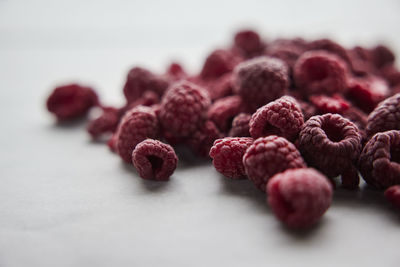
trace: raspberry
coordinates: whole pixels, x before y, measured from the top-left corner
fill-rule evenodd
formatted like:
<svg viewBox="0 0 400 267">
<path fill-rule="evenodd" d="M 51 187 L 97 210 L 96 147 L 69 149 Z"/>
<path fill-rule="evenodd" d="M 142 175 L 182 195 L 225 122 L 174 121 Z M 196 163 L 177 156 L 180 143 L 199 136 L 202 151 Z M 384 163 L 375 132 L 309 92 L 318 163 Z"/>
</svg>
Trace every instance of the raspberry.
<svg viewBox="0 0 400 267">
<path fill-rule="evenodd" d="M 250 135 L 254 138 L 271 135 L 276 135 L 284 137 L 289 140 L 295 139 L 299 132 L 304 122 L 303 115 L 299 106 L 295 99 L 289 96 L 284 96 L 258 109 L 252 116 L 250 122 Z"/>
<path fill-rule="evenodd" d="M 335 113 L 342 114 L 347 110 L 350 108 L 350 104 L 339 95 L 334 95 L 331 97 L 324 95 L 312 95 L 314 96 L 310 96 L 310 102 L 317 108 L 319 112 L 323 114 L 328 113 Z"/>
<path fill-rule="evenodd" d="M 171 80 L 176 81 L 183 79 L 187 77 L 187 75 L 185 71 L 181 65 L 179 63 L 173 62 L 168 66 L 166 74 Z"/>
<path fill-rule="evenodd" d="M 391 130 L 400 130 L 400 93 L 393 96 L 388 98 L 380 103 L 374 110 L 374 111 L 369 114 L 367 126 L 366 130 L 369 137 L 376 133 Z"/>
<path fill-rule="evenodd" d="M 366 76 L 377 71 L 376 69 L 370 61 L 370 52 L 368 49 L 358 46 L 355 47 L 348 51 L 349 58 L 350 60 L 349 64 L 353 74 L 357 76 Z"/>
<path fill-rule="evenodd" d="M 178 159 L 173 148 L 169 145 L 161 142 L 157 140 L 150 139 L 146 139 L 138 144 L 133 151 L 132 156 L 133 165 L 134 165 L 140 176 L 144 179 L 152 179 L 160 181 L 164 181 L 168 180 L 173 173 L 177 166 Z"/>
<path fill-rule="evenodd" d="M 393 64 L 395 60 L 395 57 L 393 52 L 387 47 L 383 45 L 378 45 L 371 50 L 371 59 L 374 65 L 379 69 L 385 66 L 386 65 Z"/>
<path fill-rule="evenodd" d="M 234 137 L 250 137 L 250 135 L 249 128 L 250 128 L 249 124 L 251 117 L 251 115 L 247 113 L 240 113 L 234 118 L 232 122 L 232 126 L 230 132 L 229 131 L 229 136 Z"/>
<path fill-rule="evenodd" d="M 219 99 L 228 96 L 232 95 L 233 93 L 232 74 L 228 73 L 215 80 L 212 80 L 206 87 L 210 95 L 210 98 L 213 100 Z"/>
<path fill-rule="evenodd" d="M 244 57 L 248 57 L 247 58 L 256 56 L 261 54 L 264 48 L 264 46 L 258 33 L 254 31 L 250 30 L 242 30 L 244 31 L 237 32 L 234 37 L 234 47 L 238 49 Z"/>
<path fill-rule="evenodd" d="M 322 51 L 311 51 L 303 54 L 297 61 L 294 67 L 294 78 L 296 86 L 300 89 L 305 96 L 316 94 L 326 94 L 330 95 L 334 93 L 341 92 L 346 88 L 346 65 L 340 58 L 332 54 Z"/>
<path fill-rule="evenodd" d="M 308 164 L 318 169 L 326 175 L 331 178 L 335 177 L 349 170 L 358 159 L 361 149 L 361 135 L 355 125 L 347 119 L 338 114 L 329 114 L 311 117 L 308 121 L 304 123 L 303 127 L 299 135 L 299 146 L 302 154 Z"/>
<path fill-rule="evenodd" d="M 200 74 L 201 78 L 206 80 L 210 79 L 214 79 L 218 78 L 224 74 L 232 71 L 234 68 L 241 60 L 238 56 L 234 54 L 231 51 L 219 49 L 214 51 L 207 57 Z"/>
<path fill-rule="evenodd" d="M 107 145 L 112 152 L 118 153 L 117 148 L 117 141 L 118 137 L 116 133 L 114 133 L 110 138 L 107 143 Z"/>
<path fill-rule="evenodd" d="M 299 99 L 297 99 L 297 101 L 299 104 L 299 105 L 304 117 L 304 121 L 306 121 L 311 117 L 315 115 L 317 115 L 317 111 L 315 106 L 307 102 L 303 101 Z"/>
<path fill-rule="evenodd" d="M 299 56 L 305 52 L 305 48 L 306 44 L 304 40 L 300 38 L 296 38 L 294 39 L 279 39 L 275 41 L 268 45 L 266 54 L 269 56 L 281 59 L 283 61 L 288 65 L 291 70 Z"/>
<path fill-rule="evenodd" d="M 262 56 L 244 62 L 238 65 L 235 69 L 235 88 L 240 96 L 241 96 L 248 106 L 254 110 L 269 102 L 274 100 L 284 95 L 289 85 L 288 68 L 284 62 L 278 59 L 269 57 Z"/>
<path fill-rule="evenodd" d="M 59 121 L 71 120 L 85 115 L 91 107 L 99 104 L 97 95 L 92 88 L 83 86 L 76 84 L 70 84 L 55 88 L 48 98 L 46 103 L 48 111 L 52 113 L 56 116 Z"/>
<path fill-rule="evenodd" d="M 362 111 L 355 107 L 351 107 L 345 111 L 342 115 L 344 117 L 354 123 L 359 130 L 360 133 L 362 137 L 363 141 L 367 138 L 367 135 L 365 130 L 367 125 L 367 115 Z"/>
<path fill-rule="evenodd" d="M 91 135 L 93 139 L 97 139 L 103 134 L 107 133 L 111 133 L 115 131 L 118 125 L 119 119 L 119 109 L 111 107 L 103 107 L 103 112 L 100 116 L 95 119 L 90 121 L 87 126 L 87 130 L 90 135 Z"/>
<path fill-rule="evenodd" d="M 311 168 L 303 168 L 299 169 L 289 169 L 284 172 L 276 174 L 270 180 L 267 187 L 268 203 L 272 209 L 277 218 L 291 228 L 304 228 L 309 227 L 318 221 L 330 206 L 332 199 L 333 191 L 332 186 L 326 177 L 319 172 Z"/>
<path fill-rule="evenodd" d="M 124 161 L 128 162 L 128 163 L 132 161 L 132 152 L 136 145 L 147 138 L 156 138 L 158 131 L 158 123 L 157 118 L 153 110 L 149 107 L 142 106 L 138 106 L 126 112 L 119 124 L 117 129 L 116 146 L 118 153 Z"/>
<path fill-rule="evenodd" d="M 159 116 L 162 126 L 170 132 L 174 137 L 186 137 L 193 133 L 204 120 L 205 119 L 207 110 L 210 104 L 210 100 L 206 91 L 200 87 L 192 83 L 186 81 L 182 81 L 174 84 L 168 89 L 162 100 L 159 112 Z"/>
<path fill-rule="evenodd" d="M 202 157 L 207 157 L 209 154 L 211 147 L 212 147 L 215 140 L 221 138 L 222 136 L 215 124 L 211 121 L 206 121 L 203 126 L 198 129 L 187 141 L 187 143 L 194 153 Z"/>
<path fill-rule="evenodd" d="M 212 104 L 208 111 L 208 118 L 214 122 L 222 132 L 228 132 L 231 127 L 232 122 L 234 117 L 241 112 L 246 111 L 241 97 L 236 95 L 234 96 L 229 96 L 218 100 Z"/>
<path fill-rule="evenodd" d="M 380 73 L 382 77 L 386 79 L 386 80 L 392 87 L 400 85 L 400 71 L 395 67 L 397 66 L 391 65 L 390 64 L 380 69 Z"/>
<path fill-rule="evenodd" d="M 400 209 L 400 185 L 396 185 L 389 187 L 384 193 L 384 195 L 389 202 L 395 207 L 399 209 Z"/>
<path fill-rule="evenodd" d="M 210 156 L 213 160 L 213 164 L 216 170 L 225 176 L 229 178 L 235 179 L 244 178 L 246 174 L 244 168 L 242 161 L 243 156 L 249 146 L 253 143 L 253 139 L 248 137 L 226 137 L 228 138 L 219 139 L 215 141 L 210 151 Z"/>
<path fill-rule="evenodd" d="M 393 130 L 375 134 L 368 142 L 365 146 L 360 156 L 359 161 L 360 172 L 362 175 L 364 180 L 370 185 L 380 189 L 384 189 L 396 184 L 400 184 L 400 131 Z"/>
<path fill-rule="evenodd" d="M 252 145 L 247 150 L 243 157 L 243 164 L 245 168 L 245 171 L 249 178 L 260 190 L 265 191 L 268 179 L 277 173 L 285 171 L 287 169 L 307 167 L 299 152 L 294 145 L 282 137 L 272 135 L 270 136 L 256 139 Z"/>
<path fill-rule="evenodd" d="M 320 39 L 312 42 L 308 44 L 308 50 L 322 50 L 330 53 L 335 55 L 339 57 L 346 62 L 350 62 L 350 59 L 346 49 L 337 43 L 331 40 L 327 39 Z"/>
<path fill-rule="evenodd" d="M 164 77 L 158 76 L 147 70 L 139 67 L 135 67 L 130 70 L 127 76 L 127 79 L 123 91 L 126 99 L 128 103 L 130 103 L 136 100 L 142 96 L 144 92 L 148 91 L 152 91 L 158 94 L 158 96 L 162 96 L 164 92 L 168 86 L 168 81 Z"/>
</svg>

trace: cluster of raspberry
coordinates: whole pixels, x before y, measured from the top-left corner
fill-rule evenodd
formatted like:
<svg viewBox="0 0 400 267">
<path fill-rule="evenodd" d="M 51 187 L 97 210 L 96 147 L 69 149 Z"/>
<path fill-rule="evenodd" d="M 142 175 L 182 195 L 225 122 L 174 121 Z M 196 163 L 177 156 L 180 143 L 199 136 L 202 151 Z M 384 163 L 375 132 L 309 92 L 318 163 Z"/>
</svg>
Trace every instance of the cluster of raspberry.
<svg viewBox="0 0 400 267">
<path fill-rule="evenodd" d="M 123 91 L 127 103 L 120 108 L 103 105 L 92 88 L 74 84 L 56 87 L 47 100 L 47 108 L 61 121 L 69 120 L 84 116 L 93 106 L 102 109 L 102 115 L 88 122 L 87 130 L 94 140 L 109 134 L 108 147 L 125 161 L 133 165 L 143 179 L 168 180 L 175 170 L 178 160 L 173 147 L 184 143 L 198 156 L 211 157 L 216 170 L 230 179 L 248 178 L 258 188 L 267 193 L 267 200 L 278 219 L 293 228 L 304 228 L 315 224 L 330 206 L 336 182 L 333 178 L 341 176 L 341 187 L 353 190 L 359 187 L 359 173 L 370 186 L 380 190 L 387 189 L 384 196 L 396 206 L 400 206 L 400 72 L 395 65 L 395 56 L 388 47 L 381 45 L 371 48 L 358 46 L 348 49 L 329 39 L 308 41 L 300 38 L 265 41 L 254 30 L 243 30 L 235 34 L 232 43 L 226 48 L 214 50 L 206 59 L 200 73 L 190 76 L 179 63 L 171 63 L 164 74 L 156 74 L 141 67 L 135 67 L 129 71 Z"/>
</svg>

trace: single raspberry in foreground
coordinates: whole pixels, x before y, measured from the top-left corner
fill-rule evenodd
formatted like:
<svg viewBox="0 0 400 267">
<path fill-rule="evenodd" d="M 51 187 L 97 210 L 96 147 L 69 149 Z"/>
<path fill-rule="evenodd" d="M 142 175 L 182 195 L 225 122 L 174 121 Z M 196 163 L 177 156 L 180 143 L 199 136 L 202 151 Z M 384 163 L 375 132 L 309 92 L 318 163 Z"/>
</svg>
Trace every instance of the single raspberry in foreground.
<svg viewBox="0 0 400 267">
<path fill-rule="evenodd" d="M 400 185 L 396 185 L 389 187 L 384 193 L 385 198 L 395 207 L 399 209 L 400 209 Z"/>
</svg>

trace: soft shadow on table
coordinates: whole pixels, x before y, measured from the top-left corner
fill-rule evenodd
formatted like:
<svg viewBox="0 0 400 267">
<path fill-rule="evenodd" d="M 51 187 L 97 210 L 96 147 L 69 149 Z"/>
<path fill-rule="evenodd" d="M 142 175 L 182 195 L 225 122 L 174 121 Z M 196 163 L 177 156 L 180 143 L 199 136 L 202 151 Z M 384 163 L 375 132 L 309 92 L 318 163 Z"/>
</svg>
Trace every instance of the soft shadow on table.
<svg viewBox="0 0 400 267">
<path fill-rule="evenodd" d="M 176 153 L 179 160 L 178 163 L 178 168 L 181 169 L 188 169 L 193 167 L 200 166 L 210 165 L 212 160 L 208 157 L 204 157 L 204 158 L 197 156 L 186 146 L 180 145 L 176 145 L 178 146 L 174 146 L 175 153 Z"/>
<path fill-rule="evenodd" d="M 88 116 L 83 116 L 85 117 L 82 117 L 66 121 L 57 121 L 55 118 L 54 121 L 51 125 L 51 128 L 56 130 L 59 129 L 64 131 L 67 130 L 75 130 L 79 128 L 80 128 L 84 131 L 86 131 L 86 125 L 88 121 Z"/>
</svg>

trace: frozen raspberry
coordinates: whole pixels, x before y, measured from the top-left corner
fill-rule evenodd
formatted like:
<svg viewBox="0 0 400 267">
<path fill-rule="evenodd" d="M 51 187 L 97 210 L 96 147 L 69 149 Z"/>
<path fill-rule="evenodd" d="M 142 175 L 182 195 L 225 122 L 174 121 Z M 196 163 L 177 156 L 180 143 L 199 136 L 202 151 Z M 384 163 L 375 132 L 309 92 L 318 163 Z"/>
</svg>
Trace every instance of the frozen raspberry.
<svg viewBox="0 0 400 267">
<path fill-rule="evenodd" d="M 248 106 L 254 110 L 284 95 L 287 89 L 289 84 L 288 69 L 285 63 L 279 59 L 262 56 L 244 62 L 238 65 L 235 69 L 235 88 L 240 96 L 241 96 Z"/>
<path fill-rule="evenodd" d="M 189 137 L 187 141 L 186 141 L 189 146 L 196 155 L 203 157 L 207 157 L 209 154 L 210 150 L 213 145 L 214 141 L 222 137 L 222 135 L 215 124 L 211 121 L 206 121 L 203 126 L 199 127 L 199 129 Z"/>
<path fill-rule="evenodd" d="M 324 95 L 312 95 L 314 96 L 310 96 L 310 101 L 317 109 L 321 114 L 330 113 L 335 113 L 342 114 L 347 110 L 350 108 L 350 104 L 344 99 L 339 95 L 328 96 Z"/>
<path fill-rule="evenodd" d="M 177 166 L 178 159 L 173 148 L 169 145 L 161 142 L 157 140 L 150 139 L 146 139 L 138 144 L 133 151 L 132 158 L 133 164 L 137 170 L 140 176 L 144 179 L 152 179 L 160 181 L 164 181 L 168 180 L 173 173 Z"/>
<path fill-rule="evenodd" d="M 308 164 L 318 169 L 330 178 L 335 177 L 348 171 L 357 161 L 362 148 L 361 143 L 362 138 L 357 128 L 352 122 L 338 114 L 331 114 L 329 113 L 324 115 L 311 117 L 308 121 L 304 123 L 303 127 L 299 135 L 299 147 L 302 154 Z"/>
<path fill-rule="evenodd" d="M 315 106 L 309 103 L 299 99 L 297 99 L 297 101 L 299 104 L 299 105 L 304 117 L 304 121 L 306 121 L 313 116 L 317 115 L 317 110 Z"/>
<path fill-rule="evenodd" d="M 295 99 L 289 96 L 284 96 L 258 109 L 252 116 L 250 122 L 250 135 L 254 138 L 271 135 L 276 135 L 284 137 L 289 140 L 294 140 L 298 134 L 304 122 L 303 114 L 298 104 Z"/>
<path fill-rule="evenodd" d="M 232 122 L 232 126 L 230 132 L 229 131 L 229 136 L 234 137 L 250 137 L 250 135 L 249 128 L 250 128 L 249 124 L 251 117 L 251 115 L 247 113 L 240 113 L 234 118 Z"/>
<path fill-rule="evenodd" d="M 321 173 L 311 168 L 301 168 L 299 169 L 290 169 L 278 174 L 274 175 L 270 180 L 267 187 L 268 203 L 272 209 L 277 218 L 291 228 L 304 228 L 309 227 L 317 222 L 331 205 L 333 192 L 332 186 L 328 179 Z"/>
<path fill-rule="evenodd" d="M 265 191 L 268 180 L 274 175 L 289 169 L 307 167 L 299 152 L 294 145 L 282 137 L 272 135 L 267 137 L 259 138 L 249 147 L 243 157 L 243 164 L 245 168 L 245 171 L 248 177 L 260 190 Z"/>
<path fill-rule="evenodd" d="M 158 96 L 162 96 L 169 84 L 166 78 L 161 76 L 158 76 L 147 70 L 139 67 L 135 67 L 130 70 L 128 74 L 127 79 L 123 91 L 126 99 L 128 103 L 130 103 L 136 100 L 142 96 L 144 92 L 148 91 L 152 91 L 158 94 Z"/>
<path fill-rule="evenodd" d="M 380 189 L 384 189 L 396 184 L 400 184 L 400 131 L 394 130 L 384 132 L 375 134 L 368 142 L 365 146 L 360 156 L 359 160 L 360 172 L 364 180 L 370 185 Z"/>
<path fill-rule="evenodd" d="M 228 73 L 215 80 L 210 81 L 210 83 L 206 85 L 206 87 L 212 100 L 216 100 L 233 94 L 233 78 L 231 73 Z"/>
<path fill-rule="evenodd" d="M 289 67 L 292 71 L 292 69 L 299 56 L 305 52 L 306 43 L 303 39 L 299 38 L 293 39 L 279 39 L 275 41 L 268 45 L 266 55 L 273 57 L 278 58 L 285 62 Z"/>
<path fill-rule="evenodd" d="M 371 56 L 370 57 L 370 52 L 369 50 L 365 48 L 360 46 L 357 46 L 347 51 L 350 59 L 350 65 L 349 63 L 352 73 L 356 76 L 363 77 L 377 72 L 376 68 L 375 67 L 370 60 Z"/>
<path fill-rule="evenodd" d="M 264 48 L 264 46 L 258 33 L 254 31 L 250 30 L 242 30 L 244 31 L 237 32 L 234 37 L 234 44 L 235 48 L 237 48 L 243 56 L 249 58 L 249 57 L 253 57 L 261 54 Z"/>
<path fill-rule="evenodd" d="M 400 93 L 388 98 L 380 103 L 374 110 L 374 111 L 369 114 L 367 127 L 366 129 L 368 136 L 372 136 L 374 134 L 379 132 L 383 132 L 389 130 L 400 130 Z"/>
<path fill-rule="evenodd" d="M 396 185 L 389 187 L 384 193 L 384 195 L 389 202 L 395 207 L 399 209 L 400 209 L 400 185 Z"/>
<path fill-rule="evenodd" d="M 71 120 L 85 115 L 92 106 L 98 105 L 98 99 L 97 95 L 92 88 L 83 86 L 76 84 L 70 84 L 55 88 L 48 98 L 46 103 L 48 111 L 52 113 L 56 116 L 59 121 Z"/>
<path fill-rule="evenodd" d="M 322 50 L 330 53 L 335 55 L 339 57 L 346 62 L 350 62 L 350 59 L 347 50 L 344 48 L 339 44 L 329 39 L 320 39 L 309 43 L 308 46 L 308 50 Z"/>
<path fill-rule="evenodd" d="M 362 137 L 363 142 L 363 144 L 367 137 L 367 135 L 365 129 L 366 129 L 367 123 L 367 114 L 355 107 L 351 107 L 345 111 L 342 115 L 344 117 L 354 123 L 359 130 L 360 133 Z"/>
<path fill-rule="evenodd" d="M 390 64 L 380 69 L 380 75 L 384 78 L 385 78 L 389 85 L 393 87 L 399 85 L 400 85 L 400 73 L 399 69 L 397 69 L 395 65 L 392 65 Z"/>
<path fill-rule="evenodd" d="M 183 79 L 187 77 L 187 75 L 185 71 L 181 65 L 179 63 L 173 62 L 168 66 L 166 74 L 171 80 L 176 81 Z"/>
<path fill-rule="evenodd" d="M 239 57 L 230 51 L 220 49 L 222 50 L 215 50 L 207 57 L 200 74 L 201 78 L 206 80 L 210 79 L 214 79 L 218 78 L 224 74 L 232 71 L 237 64 L 241 61 L 240 57 Z"/>
<path fill-rule="evenodd" d="M 186 137 L 193 133 L 204 120 L 206 117 L 207 110 L 210 104 L 210 100 L 207 92 L 202 88 L 192 83 L 185 81 L 174 83 L 167 91 L 162 100 L 159 114 L 160 122 L 165 130 L 166 128 L 174 137 Z"/>
<path fill-rule="evenodd" d="M 115 131 L 118 125 L 119 119 L 119 109 L 111 107 L 103 107 L 103 112 L 100 116 L 95 119 L 91 120 L 88 124 L 87 129 L 88 133 L 92 136 L 93 139 L 97 139 L 102 135 L 106 133 L 111 133 Z"/>
<path fill-rule="evenodd" d="M 216 170 L 225 176 L 229 178 L 236 179 L 243 178 L 246 176 L 244 168 L 242 161 L 243 156 L 249 146 L 253 143 L 253 139 L 248 137 L 226 137 L 228 138 L 219 139 L 215 141 L 210 151 L 210 156 L 213 160 L 213 164 Z"/>
<path fill-rule="evenodd" d="M 234 95 L 236 96 L 229 96 L 218 100 L 212 104 L 208 111 L 208 118 L 214 122 L 222 132 L 227 132 L 230 130 L 232 122 L 234 117 L 245 110 L 244 104 L 240 96 Z"/>
<path fill-rule="evenodd" d="M 346 64 L 338 57 L 325 51 L 310 51 L 301 55 L 294 67 L 294 78 L 296 86 L 300 89 L 305 96 L 308 96 L 314 94 L 326 94 L 330 95 L 334 93 L 341 93 L 346 87 Z"/>
<path fill-rule="evenodd" d="M 389 64 L 393 64 L 395 60 L 395 58 L 394 54 L 387 46 L 383 45 L 378 45 L 371 50 L 371 59 L 374 65 L 379 69 Z"/>
<path fill-rule="evenodd" d="M 117 148 L 117 139 L 118 137 L 116 133 L 114 133 L 110 138 L 107 143 L 107 145 L 112 152 L 117 153 L 118 153 Z"/>
<path fill-rule="evenodd" d="M 116 145 L 118 153 L 124 161 L 128 162 L 128 163 L 132 161 L 132 152 L 136 145 L 147 138 L 155 138 L 158 133 L 158 123 L 157 118 L 153 110 L 149 107 L 142 106 L 138 106 L 126 112 L 119 124 L 117 130 Z"/>
</svg>

